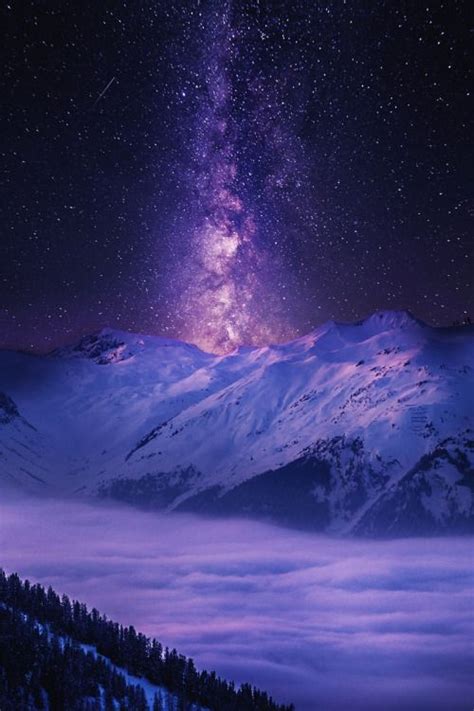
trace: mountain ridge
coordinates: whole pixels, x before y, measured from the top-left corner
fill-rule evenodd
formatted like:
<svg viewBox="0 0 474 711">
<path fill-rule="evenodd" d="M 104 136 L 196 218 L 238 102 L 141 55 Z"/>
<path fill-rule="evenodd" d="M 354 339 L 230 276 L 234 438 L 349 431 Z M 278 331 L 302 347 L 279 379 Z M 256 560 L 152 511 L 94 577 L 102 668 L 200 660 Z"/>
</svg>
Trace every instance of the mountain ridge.
<svg viewBox="0 0 474 711">
<path fill-rule="evenodd" d="M 264 346 L 243 344 L 225 354 L 217 354 L 203 350 L 195 344 L 184 341 L 180 339 L 129 331 L 106 326 L 81 336 L 78 340 L 71 344 L 55 348 L 44 355 L 60 357 L 69 354 L 73 351 L 80 351 L 80 345 L 93 339 L 98 341 L 112 339 L 121 340 L 126 344 L 131 341 L 137 345 L 143 345 L 147 342 L 154 345 L 164 347 L 175 347 L 179 345 L 197 349 L 202 353 L 216 357 L 225 357 L 236 354 L 270 348 L 284 347 L 310 338 L 328 330 L 332 327 L 337 328 L 354 327 L 374 325 L 379 327 L 379 331 L 411 326 L 426 327 L 436 329 L 464 328 L 466 326 L 431 326 L 414 316 L 409 310 L 403 309 L 399 310 L 380 310 L 363 318 L 353 322 L 330 320 L 326 321 L 312 329 L 308 333 L 281 343 L 271 343 Z"/>
<path fill-rule="evenodd" d="M 403 312 L 379 312 L 354 324 L 327 323 L 306 335 L 284 344 L 240 348 L 227 355 L 207 354 L 193 345 L 170 339 L 105 329 L 46 356 L 27 357 L 10 351 L 0 352 L 0 389 L 18 410 L 18 417 L 0 427 L 0 472 L 20 486 L 34 487 L 38 476 L 44 487 L 63 493 L 114 496 L 128 501 L 139 505 L 144 490 L 158 508 L 197 510 L 209 513 L 247 515 L 298 525 L 298 505 L 304 526 L 336 533 L 369 530 L 383 534 L 384 523 L 380 516 L 364 524 L 372 505 L 386 494 L 412 498 L 415 509 L 430 512 L 421 531 L 471 530 L 473 513 L 472 466 L 474 327 L 434 328 Z M 399 502 L 392 500 L 397 523 L 388 521 L 386 528 L 402 535 L 412 514 L 401 515 Z M 429 458 L 434 471 L 416 470 L 417 492 L 403 478 L 419 466 L 425 456 Z M 451 503 L 450 513 L 439 504 L 444 495 Z M 453 451 L 462 450 L 467 466 Z"/>
</svg>

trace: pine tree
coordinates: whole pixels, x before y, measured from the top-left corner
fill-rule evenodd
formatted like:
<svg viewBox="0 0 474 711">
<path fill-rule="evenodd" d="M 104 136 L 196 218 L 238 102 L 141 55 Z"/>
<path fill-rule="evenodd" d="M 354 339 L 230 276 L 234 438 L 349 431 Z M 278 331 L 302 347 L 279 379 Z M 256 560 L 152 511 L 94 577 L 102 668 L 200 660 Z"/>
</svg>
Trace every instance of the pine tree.
<svg viewBox="0 0 474 711">
<path fill-rule="evenodd" d="M 22 582 L 16 574 L 7 576 L 0 568 L 0 711 L 29 710 L 33 703 L 39 710 L 46 694 L 49 708 L 66 709 L 70 711 L 95 711 L 100 708 L 99 685 L 106 691 L 106 707 L 116 709 L 118 700 L 121 710 L 149 711 L 143 688 L 130 686 L 121 672 L 112 666 L 127 667 L 134 673 L 166 688 L 178 704 L 180 711 L 189 708 L 191 702 L 210 708 L 231 711 L 294 711 L 292 706 L 277 706 L 267 694 L 245 684 L 237 689 L 212 672 L 197 672 L 192 659 L 188 659 L 174 650 L 165 649 L 155 640 L 150 640 L 132 627 L 123 627 L 109 620 L 96 610 L 89 611 L 85 605 L 56 594 L 52 588 L 45 589 L 40 585 Z M 92 644 L 107 660 L 85 651 L 78 642 Z M 153 711 L 164 706 L 157 694 Z"/>
</svg>

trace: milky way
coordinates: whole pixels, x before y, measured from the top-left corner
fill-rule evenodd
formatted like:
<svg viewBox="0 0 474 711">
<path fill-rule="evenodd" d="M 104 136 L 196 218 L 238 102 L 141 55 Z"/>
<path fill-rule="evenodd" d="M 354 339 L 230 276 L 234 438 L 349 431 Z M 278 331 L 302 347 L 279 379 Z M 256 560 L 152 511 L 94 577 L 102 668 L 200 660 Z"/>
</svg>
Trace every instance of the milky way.
<svg viewBox="0 0 474 711">
<path fill-rule="evenodd" d="M 229 351 L 237 344 L 277 341 L 300 335 L 328 320 L 354 321 L 376 310 L 408 308 L 422 319 L 441 326 L 472 313 L 472 200 L 469 188 L 473 163 L 469 3 L 465 0 L 425 3 L 286 0 L 203 0 L 63 3 L 27 0 L 0 5 L 4 70 L 0 79 L 4 110 L 0 117 L 0 344 L 42 352 L 106 326 L 195 341 L 208 350 Z"/>
<path fill-rule="evenodd" d="M 191 246 L 184 266 L 180 264 L 176 279 L 179 289 L 179 310 L 183 320 L 182 338 L 212 352 L 226 352 L 242 344 L 262 344 L 279 341 L 289 332 L 282 316 L 277 313 L 276 284 L 271 282 L 275 277 L 275 254 L 271 259 L 258 242 L 258 227 L 255 216 L 239 193 L 239 163 L 236 153 L 236 139 L 239 129 L 232 117 L 232 85 L 229 73 L 229 63 L 239 61 L 240 50 L 231 19 L 231 6 L 228 2 L 210 16 L 203 30 L 212 40 L 199 65 L 204 77 L 204 89 L 197 116 L 194 161 L 196 168 L 191 178 L 195 201 L 190 228 Z"/>
</svg>

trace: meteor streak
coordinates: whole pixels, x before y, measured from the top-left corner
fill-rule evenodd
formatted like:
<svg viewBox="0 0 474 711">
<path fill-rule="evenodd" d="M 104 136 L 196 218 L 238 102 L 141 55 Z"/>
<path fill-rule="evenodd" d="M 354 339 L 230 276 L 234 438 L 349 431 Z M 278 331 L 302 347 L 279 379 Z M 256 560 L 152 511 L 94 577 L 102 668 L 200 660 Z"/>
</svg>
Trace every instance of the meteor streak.
<svg viewBox="0 0 474 711">
<path fill-rule="evenodd" d="M 103 90 L 99 95 L 95 101 L 92 107 L 92 108 L 96 108 L 95 107 L 99 101 L 105 94 L 116 79 L 115 75 L 107 84 Z"/>
</svg>

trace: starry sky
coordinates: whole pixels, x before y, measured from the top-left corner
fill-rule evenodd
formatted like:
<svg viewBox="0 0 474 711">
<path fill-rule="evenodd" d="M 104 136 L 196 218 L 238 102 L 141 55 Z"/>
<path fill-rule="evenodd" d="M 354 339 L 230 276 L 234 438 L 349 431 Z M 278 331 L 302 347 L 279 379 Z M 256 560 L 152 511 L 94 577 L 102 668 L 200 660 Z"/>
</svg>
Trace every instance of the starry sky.
<svg viewBox="0 0 474 711">
<path fill-rule="evenodd" d="M 96 1 L 8 0 L 0 6 L 2 33 L 0 223 L 0 345 L 44 352 L 105 326 L 181 338 L 216 352 L 226 352 L 238 345 L 277 342 L 301 335 L 327 320 L 356 320 L 378 309 L 407 308 L 431 324 L 448 324 L 472 310 L 471 253 L 472 183 L 470 32 L 467 1 L 434 2 L 265 0 Z"/>
</svg>

